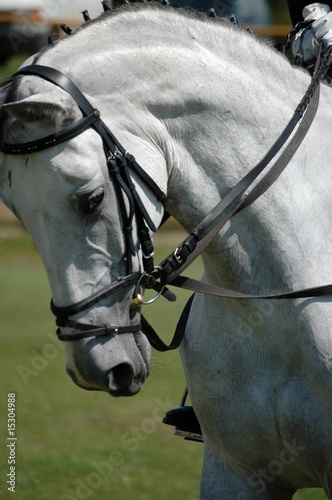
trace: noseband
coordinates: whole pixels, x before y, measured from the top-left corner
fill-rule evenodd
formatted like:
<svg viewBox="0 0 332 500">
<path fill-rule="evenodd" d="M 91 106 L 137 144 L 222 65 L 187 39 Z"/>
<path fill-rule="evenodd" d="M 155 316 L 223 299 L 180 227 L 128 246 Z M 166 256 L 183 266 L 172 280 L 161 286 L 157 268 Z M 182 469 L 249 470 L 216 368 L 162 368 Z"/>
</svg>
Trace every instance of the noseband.
<svg viewBox="0 0 332 500">
<path fill-rule="evenodd" d="M 159 201 L 163 203 L 166 197 L 164 193 L 149 175 L 142 169 L 133 156 L 124 149 L 100 117 L 100 112 L 94 108 L 74 83 L 62 73 L 52 68 L 38 65 L 30 65 L 17 71 L 16 76 L 27 75 L 38 76 L 56 85 L 68 93 L 75 100 L 84 117 L 71 127 L 38 140 L 19 144 L 4 143 L 2 149 L 3 153 L 11 155 L 21 155 L 35 153 L 55 146 L 76 137 L 88 128 L 92 127 L 101 137 L 109 173 L 114 186 L 122 218 L 126 253 L 126 276 L 117 279 L 109 285 L 94 293 L 87 298 L 69 306 L 62 307 L 56 306 L 51 300 L 51 309 L 56 318 L 57 327 L 69 327 L 73 329 L 73 333 L 65 334 L 58 328 L 57 333 L 59 339 L 68 341 L 97 336 L 139 332 L 142 328 L 141 323 L 130 324 L 126 326 L 104 325 L 94 325 L 71 321 L 70 317 L 88 309 L 120 289 L 131 286 L 136 285 L 139 280 L 143 283 L 142 277 L 154 271 L 153 254 L 153 246 L 148 229 L 156 233 L 156 228 L 145 208 L 137 192 L 129 172 L 129 168 L 133 169 L 151 190 Z M 133 272 L 133 258 L 136 254 L 133 238 L 133 220 L 135 216 L 139 242 L 143 258 L 144 273 Z M 158 292 L 162 292 L 160 285 L 156 283 L 154 286 Z M 142 301 L 136 299 L 136 308 Z M 126 201 L 130 209 L 126 208 Z"/>
</svg>

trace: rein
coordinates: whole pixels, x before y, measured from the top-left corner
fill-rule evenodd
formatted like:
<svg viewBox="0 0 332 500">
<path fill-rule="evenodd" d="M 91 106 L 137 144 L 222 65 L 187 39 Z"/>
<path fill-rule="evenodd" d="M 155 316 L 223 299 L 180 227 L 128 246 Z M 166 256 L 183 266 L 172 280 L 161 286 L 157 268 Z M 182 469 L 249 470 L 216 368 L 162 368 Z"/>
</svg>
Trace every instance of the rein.
<svg viewBox="0 0 332 500">
<path fill-rule="evenodd" d="M 15 75 L 35 75 L 50 81 L 70 94 L 78 105 L 84 117 L 70 128 L 38 140 L 20 144 L 3 143 L 2 152 L 11 155 L 29 154 L 53 147 L 78 135 L 90 127 L 94 128 L 102 140 L 109 172 L 114 184 L 123 220 L 125 242 L 127 251 L 127 275 L 116 280 L 87 298 L 69 306 L 58 307 L 51 300 L 51 309 L 56 318 L 57 326 L 79 329 L 71 334 L 63 334 L 59 328 L 57 334 L 60 340 L 76 340 L 91 337 L 143 331 L 154 348 L 163 351 L 178 348 L 182 340 L 193 297 L 188 302 L 182 314 L 172 342 L 167 346 L 158 336 L 142 314 L 140 323 L 125 326 L 89 325 L 69 320 L 69 317 L 89 308 L 118 290 L 136 284 L 132 310 L 141 305 L 143 301 L 139 294 L 140 286 L 154 289 L 172 302 L 176 298 L 165 286 L 169 284 L 176 287 L 217 296 L 240 299 L 289 299 L 332 296 L 332 285 L 328 285 L 271 295 L 249 295 L 202 282 L 180 275 L 203 251 L 213 238 L 230 219 L 254 202 L 275 182 L 290 161 L 303 140 L 313 121 L 319 104 L 319 83 L 329 69 L 332 48 L 329 48 L 321 62 L 316 65 L 317 70 L 305 95 L 297 107 L 292 118 L 278 139 L 263 158 L 244 178 L 240 180 L 179 246 L 179 247 L 155 268 L 153 261 L 153 248 L 149 231 L 157 232 L 154 225 L 138 195 L 129 173 L 129 168 L 133 169 L 161 202 L 165 202 L 166 196 L 130 154 L 124 149 L 101 119 L 99 111 L 94 109 L 82 93 L 70 79 L 60 72 L 52 68 L 36 65 L 25 67 L 18 71 Z M 135 254 L 132 236 L 132 220 L 135 215 L 143 258 L 144 270 L 143 274 L 132 272 L 132 258 Z M 289 139 L 298 124 L 297 130 L 272 167 L 247 195 L 243 196 L 245 192 L 270 163 Z M 127 214 L 125 198 L 127 198 L 130 208 Z"/>
<path fill-rule="evenodd" d="M 161 270 L 157 273 L 163 284 L 171 284 L 186 289 L 185 282 L 190 279 L 183 277 L 177 280 L 178 275 L 191 264 L 229 220 L 250 205 L 269 189 L 272 184 L 276 181 L 289 163 L 305 137 L 313 121 L 317 111 L 319 102 L 319 83 L 329 69 L 330 56 L 332 52 L 332 47 L 320 64 L 305 95 L 297 107 L 290 121 L 280 136 L 261 161 L 243 178 L 239 181 L 190 234 L 173 253 L 168 256 L 160 265 Z M 268 172 L 246 196 L 242 195 L 264 170 L 285 144 L 300 121 L 300 125 L 287 146 Z M 276 298 L 278 295 L 268 295 L 260 296 L 248 295 L 230 291 L 220 288 L 221 296 L 239 298 Z M 202 282 L 197 291 L 202 291 L 210 286 Z M 294 296 L 303 292 L 289 292 L 292 298 L 299 298 L 304 295 Z M 217 287 L 211 286 L 211 293 L 215 296 Z M 289 293 L 279 294 L 281 298 L 285 298 Z M 217 219 L 224 215 L 221 221 L 214 225 Z M 326 286 L 317 288 L 324 291 Z M 191 285 L 190 290 L 196 290 Z M 242 197 L 237 205 L 235 203 Z"/>
</svg>

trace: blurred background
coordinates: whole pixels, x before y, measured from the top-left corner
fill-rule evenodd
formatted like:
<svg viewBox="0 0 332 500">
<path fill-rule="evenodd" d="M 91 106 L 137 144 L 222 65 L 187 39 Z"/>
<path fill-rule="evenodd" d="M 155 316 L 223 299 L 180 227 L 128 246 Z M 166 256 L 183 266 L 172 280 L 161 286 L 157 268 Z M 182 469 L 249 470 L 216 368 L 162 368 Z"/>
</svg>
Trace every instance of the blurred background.
<svg viewBox="0 0 332 500">
<path fill-rule="evenodd" d="M 0 64 L 5 63 L 11 56 L 35 53 L 47 43 L 48 37 L 55 33 L 60 34 L 59 26 L 62 22 L 72 28 L 83 22 L 81 11 L 88 10 L 91 18 L 96 17 L 103 11 L 101 1 L 97 0 L 0 0 Z M 192 6 L 204 10 L 204 5 L 213 6 L 220 15 L 228 15 L 232 12 L 238 17 L 239 21 L 260 26 L 260 33 L 271 34 L 282 36 L 285 32 L 285 26 L 290 22 L 286 0 L 190 0 Z M 109 0 L 111 7 L 122 0 Z M 179 0 L 180 5 L 187 4 L 187 0 Z"/>
</svg>

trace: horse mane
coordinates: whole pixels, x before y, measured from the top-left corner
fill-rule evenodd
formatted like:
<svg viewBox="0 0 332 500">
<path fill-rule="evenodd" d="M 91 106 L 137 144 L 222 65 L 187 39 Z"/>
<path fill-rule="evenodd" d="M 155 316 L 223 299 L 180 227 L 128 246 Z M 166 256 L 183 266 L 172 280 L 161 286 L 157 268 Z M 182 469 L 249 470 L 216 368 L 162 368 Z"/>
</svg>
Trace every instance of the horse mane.
<svg viewBox="0 0 332 500">
<path fill-rule="evenodd" d="M 226 26 L 239 32 L 247 33 L 250 30 L 237 22 L 235 18 L 219 17 L 213 9 L 206 13 L 189 8 L 179 8 L 168 5 L 167 0 L 160 1 L 139 1 L 132 3 L 125 1 L 121 6 L 102 13 L 96 18 L 83 23 L 82 25 L 72 30 L 67 36 L 63 36 L 53 40 L 38 53 L 35 63 L 37 63 L 40 57 L 47 52 L 51 50 L 55 46 L 62 43 L 86 30 L 90 30 L 99 25 L 127 13 L 130 14 L 136 14 L 153 11 L 160 12 L 161 16 L 167 12 L 174 12 L 179 16 L 187 20 L 191 19 L 200 21 L 208 27 L 212 25 L 218 25 Z M 257 36 L 251 31 L 252 36 L 265 45 L 271 45 L 266 40 Z"/>
<path fill-rule="evenodd" d="M 189 20 L 198 21 L 204 28 L 198 30 L 197 37 L 202 40 L 207 40 L 208 44 L 211 45 L 215 53 L 222 51 L 221 43 L 215 35 L 215 29 L 211 34 L 211 28 L 221 26 L 227 30 L 227 36 L 232 40 L 230 44 L 233 53 L 231 58 L 239 53 L 238 44 L 239 38 L 244 38 L 247 44 L 252 42 L 254 46 L 262 48 L 255 50 L 250 50 L 250 58 L 255 62 L 259 56 L 256 50 L 268 50 L 270 60 L 279 53 L 265 40 L 251 33 L 249 34 L 247 29 L 233 22 L 229 19 L 189 9 L 177 8 L 167 5 L 165 0 L 164 4 L 157 2 L 136 2 L 132 4 L 126 3 L 118 8 L 106 11 L 96 18 L 88 21 L 84 23 L 79 27 L 72 31 L 69 35 L 63 36 L 42 49 L 36 56 L 33 63 L 38 64 L 45 54 L 51 54 L 55 48 L 61 49 L 62 43 L 64 48 L 66 44 L 84 32 L 94 34 L 103 25 L 108 24 L 122 16 L 121 23 L 124 23 L 126 18 L 133 20 L 133 16 L 145 18 L 151 23 L 151 12 L 155 12 L 159 14 L 153 18 L 153 22 L 161 28 L 160 32 L 163 33 L 163 29 L 165 19 L 174 14 L 182 21 L 184 31 L 190 24 Z M 0 85 L 0 103 L 9 103 L 15 101 L 17 97 L 17 90 L 22 77 L 15 75 L 3 81 Z M 0 110 L 0 144 L 4 139 L 3 131 L 8 117 L 7 113 Z M 148 30 L 142 30 L 142 41 L 144 35 L 150 42 Z M 246 57 L 245 64 L 250 64 Z"/>
<path fill-rule="evenodd" d="M 179 8 L 168 5 L 167 0 L 161 1 L 156 1 L 146 2 L 146 1 L 130 3 L 125 1 L 120 7 L 103 12 L 96 18 L 85 22 L 80 26 L 71 31 L 70 35 L 59 37 L 51 41 L 41 49 L 32 63 L 37 64 L 40 59 L 45 53 L 50 51 L 60 44 L 72 37 L 79 34 L 85 30 L 90 30 L 94 27 L 106 21 L 117 17 L 127 12 L 131 14 L 145 11 L 149 12 L 153 10 L 163 13 L 169 11 L 173 11 L 187 19 L 191 19 L 198 20 L 207 25 L 207 29 L 212 24 L 226 26 L 239 32 L 247 33 L 249 30 L 245 27 L 230 18 L 220 17 L 212 10 L 206 13 L 195 10 L 191 8 Z M 0 84 L 0 96 L 6 94 L 6 103 L 14 101 L 19 83 L 18 76 L 14 76 L 4 79 Z M 251 34 L 257 41 L 266 45 L 270 45 L 267 41 L 251 32 Z"/>
<path fill-rule="evenodd" d="M 116 17 L 125 13 L 135 13 L 154 10 L 164 13 L 164 12 L 171 11 L 176 12 L 179 16 L 183 16 L 187 18 L 199 19 L 204 23 L 211 23 L 209 22 L 224 24 L 236 24 L 236 22 L 232 22 L 230 18 L 226 17 L 220 17 L 212 12 L 214 10 L 205 13 L 191 8 L 179 8 L 168 5 L 167 1 L 138 1 L 133 3 L 125 2 L 120 6 L 102 13 L 96 18 L 83 23 L 83 24 L 72 31 L 71 36 L 82 30 L 86 29 L 90 29 L 91 26 L 99 24 L 108 19 Z M 62 36 L 57 42 L 63 40 Z M 241 30 L 241 25 L 237 25 Z"/>
</svg>

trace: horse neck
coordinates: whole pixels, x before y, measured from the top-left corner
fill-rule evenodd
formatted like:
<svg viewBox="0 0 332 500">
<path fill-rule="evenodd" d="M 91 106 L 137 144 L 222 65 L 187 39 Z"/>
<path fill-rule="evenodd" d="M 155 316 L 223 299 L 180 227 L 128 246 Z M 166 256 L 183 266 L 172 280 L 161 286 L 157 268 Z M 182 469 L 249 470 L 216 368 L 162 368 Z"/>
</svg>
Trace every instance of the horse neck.
<svg viewBox="0 0 332 500">
<path fill-rule="evenodd" d="M 191 230 L 240 178 L 261 159 L 283 129 L 309 84 L 309 79 L 304 73 L 293 70 L 284 58 L 247 34 L 218 23 L 197 21 L 175 13 L 147 8 L 139 11 L 121 13 L 107 21 L 108 26 L 96 25 L 96 38 L 91 40 L 87 29 L 42 56 L 42 63 L 61 67 L 68 49 L 68 72 L 82 82 L 82 90 L 93 97 L 108 118 L 111 128 L 125 146 L 160 184 L 168 183 L 168 209 L 186 229 Z M 255 232 L 257 239 L 264 233 L 263 241 L 269 240 L 268 244 L 276 243 L 276 249 L 282 251 L 283 242 L 277 242 L 278 231 L 268 236 L 266 231 L 274 212 L 265 208 L 261 215 L 254 213 L 261 208 L 260 202 L 248 213 L 253 213 L 256 221 Z M 217 239 L 216 247 L 206 254 L 208 273 L 213 277 L 214 262 L 226 255 L 228 262 L 234 261 L 234 269 L 239 259 L 239 252 L 227 252 L 228 243 L 222 243 Z M 255 270 L 259 281 L 266 279 L 259 263 L 264 246 L 256 242 L 253 245 L 256 258 L 247 267 Z M 245 214 L 241 222 L 234 222 L 233 226 L 240 235 L 251 223 Z M 86 37 L 90 52 L 85 55 L 88 65 L 77 56 Z M 290 180 L 286 178 L 280 190 L 286 187 Z M 107 45 L 102 43 L 107 28 Z M 301 263 L 294 263 L 300 268 L 294 275 L 300 275 Z M 228 274 L 224 269 L 222 278 Z"/>
</svg>

